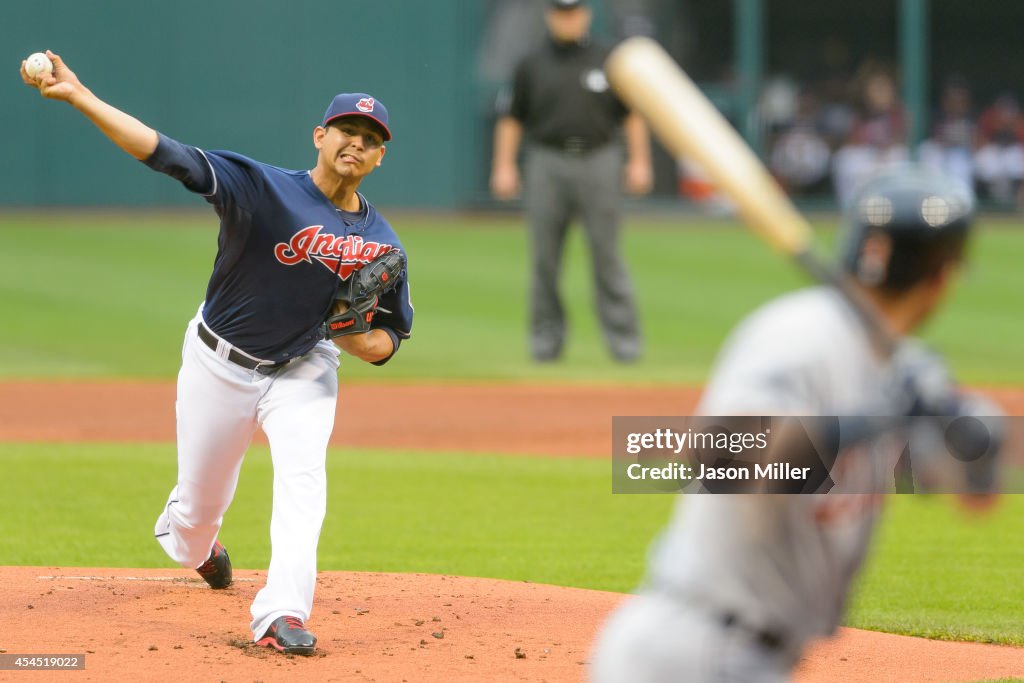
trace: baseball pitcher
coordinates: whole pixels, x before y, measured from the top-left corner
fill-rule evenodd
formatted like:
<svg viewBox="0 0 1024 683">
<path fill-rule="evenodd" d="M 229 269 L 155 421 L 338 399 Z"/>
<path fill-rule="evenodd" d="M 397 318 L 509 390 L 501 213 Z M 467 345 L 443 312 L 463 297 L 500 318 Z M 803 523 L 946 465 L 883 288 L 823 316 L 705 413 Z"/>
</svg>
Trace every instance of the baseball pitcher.
<svg viewBox="0 0 1024 683">
<path fill-rule="evenodd" d="M 103 101 L 85 87 L 58 55 L 46 52 L 54 68 L 31 77 L 22 62 L 21 78 L 45 97 L 66 102 L 90 120 L 117 146 L 155 171 L 164 172 L 210 203 L 220 219 L 217 254 L 203 302 L 186 329 L 177 386 L 178 478 L 157 521 L 154 535 L 172 560 L 199 573 L 215 590 L 229 587 L 232 577 L 229 556 L 216 537 L 234 494 L 244 454 L 258 427 L 268 436 L 274 470 L 271 530 L 272 553 L 266 583 L 251 606 L 254 641 L 287 653 L 312 654 L 317 638 L 304 625 L 311 615 L 316 577 L 316 551 L 326 507 L 326 449 L 335 418 L 340 350 L 377 366 L 387 362 L 410 335 L 413 317 L 403 249 L 393 229 L 357 189 L 364 178 L 381 165 L 391 135 L 386 107 L 371 95 L 343 93 L 335 96 L 311 136 L 317 162 L 311 170 L 285 170 L 228 151 L 206 151 L 178 142 Z"/>
</svg>

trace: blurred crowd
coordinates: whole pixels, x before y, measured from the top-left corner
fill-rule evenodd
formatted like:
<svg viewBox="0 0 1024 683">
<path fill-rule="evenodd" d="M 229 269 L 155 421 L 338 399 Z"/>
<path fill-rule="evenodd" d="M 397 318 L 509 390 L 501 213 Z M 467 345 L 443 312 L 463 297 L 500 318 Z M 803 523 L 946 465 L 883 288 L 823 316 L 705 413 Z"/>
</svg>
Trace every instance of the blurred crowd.
<svg viewBox="0 0 1024 683">
<path fill-rule="evenodd" d="M 908 159 L 907 134 L 908 120 L 894 71 L 883 67 L 866 68 L 852 80 L 827 80 L 812 86 L 802 86 L 783 79 L 769 81 L 764 90 L 759 107 L 766 133 L 764 152 L 773 173 L 791 195 L 799 196 L 821 196 L 833 191 L 841 206 L 846 204 L 861 181 L 883 166 Z M 916 152 L 920 162 L 943 169 L 974 189 L 980 199 L 1024 208 L 1024 117 L 1017 97 L 1008 91 L 978 105 L 967 80 L 954 75 L 946 80 L 937 96 L 936 110 L 930 115 L 930 127 Z"/>
</svg>

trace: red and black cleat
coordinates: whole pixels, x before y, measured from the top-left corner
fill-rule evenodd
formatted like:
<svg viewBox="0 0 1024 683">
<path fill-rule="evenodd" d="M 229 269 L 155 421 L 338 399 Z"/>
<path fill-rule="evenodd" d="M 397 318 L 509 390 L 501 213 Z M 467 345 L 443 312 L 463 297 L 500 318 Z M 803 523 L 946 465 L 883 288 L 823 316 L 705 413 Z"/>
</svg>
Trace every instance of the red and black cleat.
<svg viewBox="0 0 1024 683">
<path fill-rule="evenodd" d="M 213 589 L 225 589 L 232 583 L 232 566 L 226 550 L 219 541 L 215 541 L 209 559 L 196 570 Z"/>
<path fill-rule="evenodd" d="M 273 621 L 270 627 L 261 639 L 257 641 L 257 645 L 271 647 L 287 654 L 310 655 L 314 653 L 315 647 L 317 641 L 316 636 L 305 628 L 302 620 L 293 616 L 283 616 Z"/>
</svg>

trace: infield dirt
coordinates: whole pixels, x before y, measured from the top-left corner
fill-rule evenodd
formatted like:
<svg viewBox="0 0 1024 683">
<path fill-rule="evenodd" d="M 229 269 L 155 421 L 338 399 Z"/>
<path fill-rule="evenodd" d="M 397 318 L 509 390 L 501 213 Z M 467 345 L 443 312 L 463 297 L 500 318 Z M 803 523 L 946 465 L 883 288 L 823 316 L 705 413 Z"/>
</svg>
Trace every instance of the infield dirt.
<svg viewBox="0 0 1024 683">
<path fill-rule="evenodd" d="M 238 571 L 236 585 L 225 591 L 211 591 L 195 575 L 183 570 L 0 567 L 0 617 L 7 626 L 0 640 L 0 654 L 86 653 L 87 671 L 73 674 L 77 680 L 382 680 L 478 681 L 485 680 L 580 681 L 592 638 L 605 616 L 625 595 L 509 581 L 417 574 L 321 573 L 312 627 L 320 637 L 318 654 L 310 658 L 288 657 L 251 645 L 246 627 L 248 606 L 263 580 L 264 572 Z M 611 440 L 610 415 L 685 415 L 694 408 L 697 389 L 524 385 L 419 385 L 343 385 L 335 432 L 350 436 L 345 445 L 607 458 Z M 170 383 L 5 382 L 0 403 L 0 441 L 171 441 L 174 437 L 174 385 Z M 968 643 L 950 643 L 844 629 L 838 638 L 813 647 L 800 666 L 797 681 L 961 681 L 1024 675 L 1024 649 Z M 1010 414 L 1023 414 L 1024 391 L 990 391 Z M 403 430 L 388 429 L 394 422 L 374 408 L 385 403 L 403 418 Z"/>
</svg>

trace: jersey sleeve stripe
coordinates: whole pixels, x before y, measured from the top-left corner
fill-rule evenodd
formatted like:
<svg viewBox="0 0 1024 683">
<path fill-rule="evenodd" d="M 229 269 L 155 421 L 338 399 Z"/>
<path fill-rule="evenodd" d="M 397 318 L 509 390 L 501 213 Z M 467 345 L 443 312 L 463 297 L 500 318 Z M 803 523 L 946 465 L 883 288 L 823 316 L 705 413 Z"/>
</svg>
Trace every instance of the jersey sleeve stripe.
<svg viewBox="0 0 1024 683">
<path fill-rule="evenodd" d="M 207 157 L 205 152 L 202 149 L 196 148 L 203 157 L 210 169 L 213 179 L 213 190 L 208 194 L 200 195 L 206 197 L 212 197 L 216 195 L 218 187 L 217 175 L 214 167 Z"/>
</svg>

